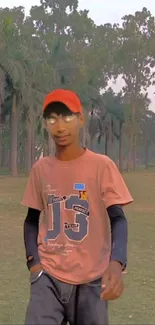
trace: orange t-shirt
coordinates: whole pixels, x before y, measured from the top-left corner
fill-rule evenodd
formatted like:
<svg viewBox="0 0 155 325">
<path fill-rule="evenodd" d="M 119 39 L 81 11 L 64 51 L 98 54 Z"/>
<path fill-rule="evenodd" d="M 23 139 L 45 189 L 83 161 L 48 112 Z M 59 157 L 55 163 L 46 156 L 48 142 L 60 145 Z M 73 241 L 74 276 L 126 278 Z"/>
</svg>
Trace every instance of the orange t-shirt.
<svg viewBox="0 0 155 325">
<path fill-rule="evenodd" d="M 116 204 L 125 205 L 133 201 L 133 200 L 116 166 L 112 160 L 106 156 L 95 153 L 87 149 L 82 156 L 75 160 L 66 162 L 57 160 L 55 157 L 46 157 L 39 160 L 32 168 L 22 203 L 26 206 L 42 211 L 38 240 L 38 250 L 42 266 L 49 274 L 62 281 L 74 284 L 80 284 L 89 282 L 101 276 L 108 266 L 111 252 L 111 233 L 109 217 L 106 210 L 110 206 Z"/>
</svg>

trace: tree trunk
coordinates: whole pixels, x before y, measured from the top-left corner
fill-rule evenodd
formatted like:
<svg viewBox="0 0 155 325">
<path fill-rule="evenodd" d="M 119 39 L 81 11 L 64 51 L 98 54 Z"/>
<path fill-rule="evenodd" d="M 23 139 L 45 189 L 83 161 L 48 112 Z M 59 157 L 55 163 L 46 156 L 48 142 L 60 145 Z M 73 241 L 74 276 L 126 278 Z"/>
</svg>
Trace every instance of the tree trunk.
<svg viewBox="0 0 155 325">
<path fill-rule="evenodd" d="M 133 138 L 133 170 L 137 169 L 136 168 L 136 136 L 134 133 Z"/>
<path fill-rule="evenodd" d="M 34 124 L 31 124 L 31 159 L 32 157 L 31 163 L 31 165 L 32 167 L 35 162 L 36 156 L 36 132 L 34 126 Z"/>
<path fill-rule="evenodd" d="M 32 144 L 32 131 L 31 122 L 28 117 L 27 122 L 27 129 L 26 144 L 25 148 L 26 152 L 25 151 L 26 165 L 26 172 L 29 174 L 31 170 L 32 164 L 32 152 L 31 148 Z"/>
<path fill-rule="evenodd" d="M 48 134 L 45 128 L 44 130 L 44 138 L 43 153 L 43 157 L 50 155 L 49 154 L 48 138 Z"/>
<path fill-rule="evenodd" d="M 129 172 L 132 168 L 132 160 L 133 144 L 133 126 L 131 123 L 129 127 L 130 128 L 129 135 L 129 141 L 128 154 L 127 169 Z"/>
<path fill-rule="evenodd" d="M 22 140 L 22 148 L 20 150 L 19 164 L 20 170 L 24 171 L 25 173 L 26 169 L 26 147 L 27 141 L 25 140 L 28 140 L 24 138 L 26 138 L 25 136 Z"/>
<path fill-rule="evenodd" d="M 145 146 L 145 159 L 144 164 L 145 162 L 145 169 L 148 169 L 149 163 L 149 143 L 150 142 L 146 141 Z"/>
<path fill-rule="evenodd" d="M 10 155 L 8 152 L 8 150 L 5 144 L 5 143 L 4 141 L 2 148 L 2 167 L 5 167 L 10 168 L 9 162 L 10 158 L 10 157 L 9 158 L 8 160 L 8 155 L 9 157 Z"/>
<path fill-rule="evenodd" d="M 119 132 L 119 169 L 121 173 L 123 170 L 123 123 L 124 122 L 120 121 Z"/>
<path fill-rule="evenodd" d="M 94 137 L 93 136 L 91 137 L 90 138 L 89 144 L 90 150 L 94 151 Z"/>
<path fill-rule="evenodd" d="M 86 126 L 81 130 L 80 135 L 80 142 L 81 146 L 85 148 L 87 145 L 87 127 Z"/>
<path fill-rule="evenodd" d="M 131 119 L 130 126 L 129 124 L 130 131 L 129 136 L 130 136 L 129 140 L 129 144 L 128 159 L 127 167 L 128 171 L 132 169 L 133 153 L 134 136 L 134 130 L 135 118 L 136 108 L 135 104 L 132 104 Z"/>
<path fill-rule="evenodd" d="M 18 118 L 17 109 L 17 102 L 16 93 L 13 93 L 13 99 L 11 112 L 10 121 L 10 127 L 11 145 L 10 159 L 11 175 L 14 177 L 16 177 L 18 173 L 17 170 L 17 149 L 18 131 L 17 129 L 18 125 L 17 116 Z"/>
<path fill-rule="evenodd" d="M 86 125 L 83 129 L 83 135 L 82 142 L 82 146 L 84 149 L 87 145 L 87 129 Z"/>
<path fill-rule="evenodd" d="M 109 121 L 108 132 L 108 154 L 111 159 L 115 160 L 114 153 L 113 139 L 113 135 L 112 122 L 113 124 L 112 117 L 110 123 Z"/>
<path fill-rule="evenodd" d="M 108 135 L 106 131 L 105 138 L 105 155 L 108 156 Z"/>
<path fill-rule="evenodd" d="M 3 145 L 3 130 L 2 132 L 3 127 L 2 122 L 2 111 L 1 102 L 0 105 L 0 167 L 2 167 L 2 159 Z"/>
</svg>

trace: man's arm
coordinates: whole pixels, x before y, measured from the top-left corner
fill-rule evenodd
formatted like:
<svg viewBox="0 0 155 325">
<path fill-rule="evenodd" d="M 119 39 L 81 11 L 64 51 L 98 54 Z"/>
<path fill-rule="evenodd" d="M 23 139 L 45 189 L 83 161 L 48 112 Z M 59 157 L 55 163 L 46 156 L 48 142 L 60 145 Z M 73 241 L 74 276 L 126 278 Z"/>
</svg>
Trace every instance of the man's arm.
<svg viewBox="0 0 155 325">
<path fill-rule="evenodd" d="M 28 208 L 28 211 L 27 216 L 24 223 L 24 241 L 26 253 L 27 262 L 27 266 L 29 270 L 35 272 L 35 271 L 39 271 L 41 268 L 40 264 L 40 260 L 38 252 L 38 246 L 37 242 L 39 229 L 39 223 L 40 211 L 36 209 Z"/>
<path fill-rule="evenodd" d="M 112 235 L 112 246 L 111 257 L 111 261 L 115 261 L 119 262 L 122 266 L 122 270 L 126 269 L 127 261 L 127 249 L 128 233 L 127 220 L 124 214 L 122 207 L 119 205 L 113 205 L 109 207 L 108 206 L 107 211 L 110 219 Z"/>
</svg>

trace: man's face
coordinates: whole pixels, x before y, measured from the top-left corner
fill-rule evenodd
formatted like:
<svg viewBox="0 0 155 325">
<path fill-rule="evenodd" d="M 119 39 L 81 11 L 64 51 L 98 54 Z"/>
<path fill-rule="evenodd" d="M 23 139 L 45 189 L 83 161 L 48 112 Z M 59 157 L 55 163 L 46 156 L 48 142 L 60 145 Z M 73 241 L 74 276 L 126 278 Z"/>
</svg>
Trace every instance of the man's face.
<svg viewBox="0 0 155 325">
<path fill-rule="evenodd" d="M 84 121 L 83 116 L 78 114 L 74 114 L 66 108 L 51 112 L 45 120 L 46 122 L 46 126 L 52 137 L 54 141 L 57 146 L 67 146 L 74 143 L 77 143 L 79 136 L 80 128 L 82 128 L 84 123 Z"/>
</svg>

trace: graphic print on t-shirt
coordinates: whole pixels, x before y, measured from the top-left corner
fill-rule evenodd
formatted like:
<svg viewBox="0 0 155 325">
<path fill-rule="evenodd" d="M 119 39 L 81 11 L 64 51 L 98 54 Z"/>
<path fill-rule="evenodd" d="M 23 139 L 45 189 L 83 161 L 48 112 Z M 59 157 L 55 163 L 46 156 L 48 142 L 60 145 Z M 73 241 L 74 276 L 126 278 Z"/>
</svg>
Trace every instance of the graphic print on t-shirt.
<svg viewBox="0 0 155 325">
<path fill-rule="evenodd" d="M 72 249 L 78 243 L 82 242 L 88 235 L 89 229 L 89 210 L 88 195 L 86 191 L 81 191 L 77 190 L 76 193 L 67 196 L 65 195 L 48 194 L 48 202 L 49 224 L 45 240 L 48 246 L 62 253 L 65 249 L 64 245 L 65 245 L 64 241 L 72 246 Z M 62 244 L 59 242 L 58 246 L 55 244 L 57 240 L 59 241 L 60 235 L 63 240 Z M 63 217 L 69 215 L 69 220 Z M 70 214 L 68 213 L 73 212 Z"/>
</svg>

